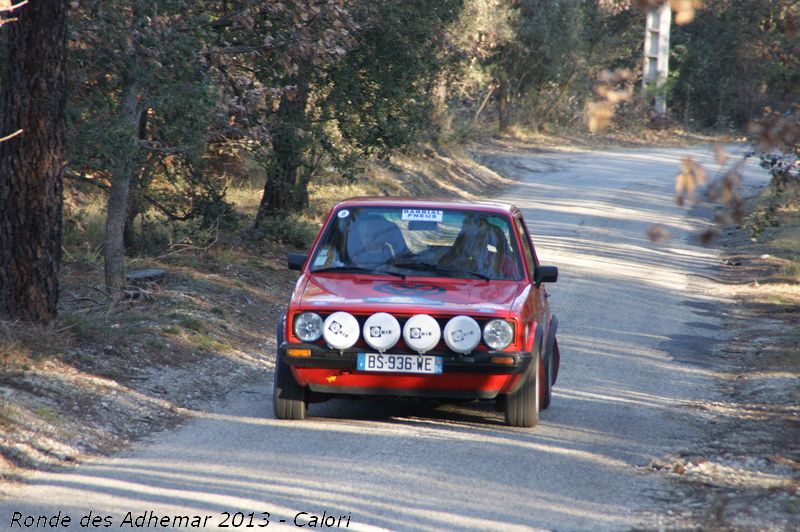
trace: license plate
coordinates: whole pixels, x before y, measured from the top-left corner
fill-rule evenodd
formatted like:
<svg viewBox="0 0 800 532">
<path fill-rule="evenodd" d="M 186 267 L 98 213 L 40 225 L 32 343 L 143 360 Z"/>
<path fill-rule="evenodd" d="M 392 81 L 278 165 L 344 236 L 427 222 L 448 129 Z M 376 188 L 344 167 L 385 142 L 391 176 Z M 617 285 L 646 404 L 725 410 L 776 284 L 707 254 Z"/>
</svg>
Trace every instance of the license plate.
<svg viewBox="0 0 800 532">
<path fill-rule="evenodd" d="M 441 374 L 443 371 L 443 364 L 441 356 L 376 353 L 358 353 L 357 358 L 357 368 L 359 371 L 425 374 Z"/>
</svg>

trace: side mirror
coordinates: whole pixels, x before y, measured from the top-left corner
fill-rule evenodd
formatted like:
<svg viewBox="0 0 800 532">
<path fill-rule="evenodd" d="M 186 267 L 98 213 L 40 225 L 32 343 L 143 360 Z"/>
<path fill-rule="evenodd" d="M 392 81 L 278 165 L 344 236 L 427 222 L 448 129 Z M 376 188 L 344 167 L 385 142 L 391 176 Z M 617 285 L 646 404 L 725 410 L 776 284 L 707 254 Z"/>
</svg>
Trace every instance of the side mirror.
<svg viewBox="0 0 800 532">
<path fill-rule="evenodd" d="M 558 268 L 554 266 L 538 266 L 535 271 L 534 277 L 534 281 L 537 287 L 542 283 L 553 283 L 557 282 L 558 276 Z"/>
<path fill-rule="evenodd" d="M 308 258 L 308 254 L 304 253 L 288 253 L 288 269 L 298 271 L 302 270 L 303 266 Z"/>
</svg>

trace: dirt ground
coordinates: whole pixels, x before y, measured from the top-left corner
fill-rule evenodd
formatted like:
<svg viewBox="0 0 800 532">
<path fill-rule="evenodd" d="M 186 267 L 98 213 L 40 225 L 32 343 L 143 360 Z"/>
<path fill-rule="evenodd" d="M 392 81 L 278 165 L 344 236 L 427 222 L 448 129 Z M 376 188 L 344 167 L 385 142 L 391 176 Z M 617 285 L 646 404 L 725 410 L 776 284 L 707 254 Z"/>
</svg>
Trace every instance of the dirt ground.
<svg viewBox="0 0 800 532">
<path fill-rule="evenodd" d="M 4 479 L 16 479 L 31 469 L 59 468 L 95 455 L 116 451 L 161 429 L 170 428 L 192 415 L 192 411 L 250 379 L 271 379 L 271 361 L 267 354 L 274 349 L 273 329 L 295 280 L 285 267 L 285 253 L 251 250 L 240 247 L 219 247 L 200 253 L 193 251 L 150 260 L 141 266 L 164 268 L 168 272 L 165 281 L 145 287 L 146 295 L 113 309 L 102 302 L 94 287 L 100 286 L 100 271 L 75 271 L 81 265 L 69 264 L 65 273 L 61 316 L 55 326 L 34 328 L 5 323 L 4 340 L 0 346 L 0 473 Z"/>
</svg>

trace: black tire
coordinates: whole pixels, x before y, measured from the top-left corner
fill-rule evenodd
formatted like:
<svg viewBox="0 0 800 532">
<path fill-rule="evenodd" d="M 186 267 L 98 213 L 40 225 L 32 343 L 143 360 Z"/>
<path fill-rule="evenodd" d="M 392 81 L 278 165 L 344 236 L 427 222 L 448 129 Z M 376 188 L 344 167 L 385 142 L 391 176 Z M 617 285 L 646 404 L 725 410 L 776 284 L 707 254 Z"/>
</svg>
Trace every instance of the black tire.
<svg viewBox="0 0 800 532">
<path fill-rule="evenodd" d="M 273 391 L 273 408 L 274 416 L 279 419 L 302 420 L 306 418 L 308 406 L 308 393 L 307 388 L 300 386 L 294 378 L 288 365 L 282 358 L 278 349 L 276 357 Z M 282 325 L 279 324 L 276 339 L 279 347 L 283 341 Z"/>
<path fill-rule="evenodd" d="M 307 390 L 305 387 L 301 387 L 295 380 L 288 365 L 278 356 L 276 361 L 276 365 L 273 392 L 273 406 L 274 414 L 277 419 L 281 419 L 302 420 L 306 418 L 308 405 Z"/>
<path fill-rule="evenodd" d="M 553 353 L 547 353 L 544 363 L 544 378 L 541 383 L 542 387 L 541 394 L 541 410 L 545 410 L 550 406 L 552 397 L 552 384 L 553 380 L 552 376 L 553 370 Z"/>
<path fill-rule="evenodd" d="M 507 400 L 507 394 L 501 394 L 496 397 L 495 402 L 495 410 L 498 412 L 505 412 L 506 408 Z"/>
<path fill-rule="evenodd" d="M 507 395 L 505 409 L 505 417 L 507 425 L 518 427 L 533 427 L 537 425 L 539 420 L 541 369 L 541 356 L 538 351 L 534 357 L 533 363 L 526 374 L 522 383 L 516 391 Z"/>
<path fill-rule="evenodd" d="M 558 343 L 557 338 L 554 338 L 553 353 L 554 366 L 552 372 L 552 384 L 554 385 L 557 381 L 559 371 L 560 359 L 560 352 Z"/>
</svg>

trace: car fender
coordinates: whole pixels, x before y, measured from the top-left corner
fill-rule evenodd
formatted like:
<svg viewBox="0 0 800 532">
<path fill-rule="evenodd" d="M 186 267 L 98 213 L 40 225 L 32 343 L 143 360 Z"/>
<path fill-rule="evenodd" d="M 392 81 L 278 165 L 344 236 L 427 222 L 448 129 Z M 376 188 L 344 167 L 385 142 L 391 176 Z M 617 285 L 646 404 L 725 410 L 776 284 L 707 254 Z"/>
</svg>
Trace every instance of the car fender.
<svg viewBox="0 0 800 532">
<path fill-rule="evenodd" d="M 534 322 L 531 326 L 535 331 L 533 335 L 527 334 L 524 346 L 524 350 L 529 352 L 535 356 L 537 349 L 542 357 L 542 350 L 544 333 L 541 324 L 538 322 Z M 524 373 L 517 376 L 516 380 L 510 388 L 506 390 L 503 390 L 503 393 L 512 393 L 521 386 L 524 379 L 523 376 L 527 373 L 528 369 L 526 369 Z"/>
<path fill-rule="evenodd" d="M 523 350 L 527 352 L 533 352 L 534 347 L 538 345 L 541 349 L 541 344 L 544 333 L 541 324 L 537 321 L 533 321 L 528 327 L 528 333 L 524 337 Z M 534 329 L 534 334 L 530 334 L 530 329 Z"/>
<path fill-rule="evenodd" d="M 278 321 L 276 332 L 276 342 L 279 352 L 281 347 L 285 340 L 287 329 L 287 313 L 284 313 Z"/>
<path fill-rule="evenodd" d="M 288 312 L 283 314 L 278 322 L 276 330 L 276 365 L 279 357 L 284 357 L 284 360 L 288 362 L 287 356 L 285 354 L 283 347 L 286 343 L 286 335 L 288 332 L 287 328 Z M 290 364 L 289 368 L 295 380 L 302 386 L 306 386 L 307 383 L 303 381 L 303 380 L 298 373 L 296 368 Z"/>
</svg>

